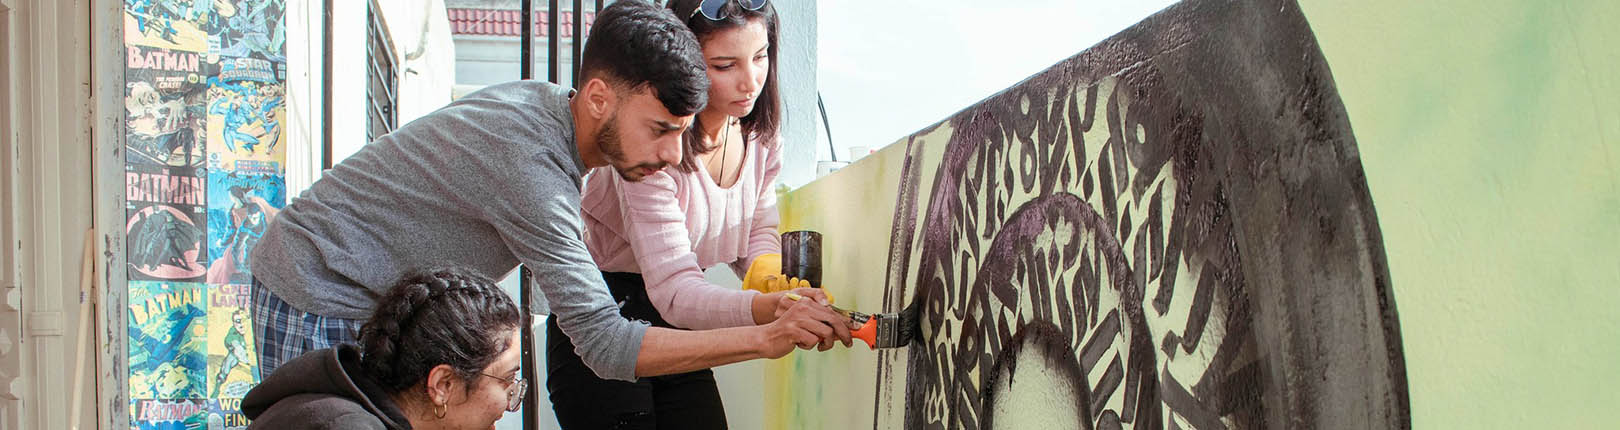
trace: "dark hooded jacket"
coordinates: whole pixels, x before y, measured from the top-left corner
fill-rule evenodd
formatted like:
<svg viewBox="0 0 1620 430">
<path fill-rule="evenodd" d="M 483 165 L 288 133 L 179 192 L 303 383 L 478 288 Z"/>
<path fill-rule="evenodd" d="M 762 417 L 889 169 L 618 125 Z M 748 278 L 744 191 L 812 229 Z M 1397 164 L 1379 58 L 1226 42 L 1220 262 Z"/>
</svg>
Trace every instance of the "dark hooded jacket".
<svg viewBox="0 0 1620 430">
<path fill-rule="evenodd" d="M 309 352 L 280 366 L 260 384 L 247 393 L 241 405 L 242 411 L 251 420 L 250 429 L 359 429 L 398 430 L 412 428 L 403 412 L 379 385 L 366 376 L 359 366 L 360 352 L 354 345 L 341 345 L 335 348 Z"/>
</svg>

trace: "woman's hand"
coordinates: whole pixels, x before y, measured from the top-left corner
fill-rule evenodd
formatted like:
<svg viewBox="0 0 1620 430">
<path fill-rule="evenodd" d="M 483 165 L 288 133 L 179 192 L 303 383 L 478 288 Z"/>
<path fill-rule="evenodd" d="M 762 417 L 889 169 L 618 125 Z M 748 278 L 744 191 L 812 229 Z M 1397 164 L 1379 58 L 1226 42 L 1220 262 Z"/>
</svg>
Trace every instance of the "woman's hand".
<svg viewBox="0 0 1620 430">
<path fill-rule="evenodd" d="M 822 289 L 816 288 L 800 287 L 791 290 L 755 295 L 752 305 L 752 311 L 756 325 L 768 324 L 779 318 L 799 302 L 787 297 L 788 293 L 796 294 L 811 302 L 822 305 L 831 304 L 831 297 L 825 293 Z"/>
</svg>

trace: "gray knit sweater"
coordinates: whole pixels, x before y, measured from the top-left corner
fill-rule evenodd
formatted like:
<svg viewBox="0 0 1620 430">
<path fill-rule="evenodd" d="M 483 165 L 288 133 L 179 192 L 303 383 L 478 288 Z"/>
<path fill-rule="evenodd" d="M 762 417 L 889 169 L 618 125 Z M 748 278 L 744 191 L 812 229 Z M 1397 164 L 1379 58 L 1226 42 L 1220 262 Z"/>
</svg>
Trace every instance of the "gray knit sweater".
<svg viewBox="0 0 1620 430">
<path fill-rule="evenodd" d="M 645 325 L 623 319 L 582 239 L 580 211 L 581 179 L 585 169 L 576 146 L 567 88 L 530 80 L 497 84 L 471 94 L 377 139 L 333 168 L 280 212 L 250 256 L 253 276 L 288 304 L 312 314 L 349 319 L 366 319 L 387 287 L 413 270 L 454 266 L 467 268 L 494 279 L 504 275 L 521 262 L 533 271 L 535 283 L 561 328 L 575 343 L 577 352 L 600 377 L 631 381 Z"/>
</svg>

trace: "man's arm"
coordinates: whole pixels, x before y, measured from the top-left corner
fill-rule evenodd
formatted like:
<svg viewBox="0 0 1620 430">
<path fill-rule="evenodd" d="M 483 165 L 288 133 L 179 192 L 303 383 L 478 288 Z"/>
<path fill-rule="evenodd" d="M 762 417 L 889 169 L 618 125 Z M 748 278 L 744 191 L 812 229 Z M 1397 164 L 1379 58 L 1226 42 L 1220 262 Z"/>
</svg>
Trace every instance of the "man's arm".
<svg viewBox="0 0 1620 430">
<path fill-rule="evenodd" d="M 795 347 L 830 349 L 834 339 L 850 343 L 848 320 L 820 304 L 808 302 L 791 308 L 771 324 L 703 332 L 650 328 L 622 317 L 582 239 L 578 187 L 565 175 L 557 158 L 522 160 L 546 167 L 510 165 L 489 170 L 500 173 L 505 167 L 522 174 L 507 175 L 504 183 L 487 185 L 478 196 L 486 218 L 502 236 L 511 252 L 533 271 L 535 287 L 545 294 L 559 327 L 574 342 L 576 352 L 590 369 L 603 379 L 632 380 L 637 377 L 679 373 L 757 358 L 784 356 Z"/>
<path fill-rule="evenodd" d="M 796 347 L 807 349 L 814 347 L 824 351 L 831 348 L 834 341 L 842 341 L 847 348 L 851 343 L 849 321 L 822 304 L 806 300 L 799 302 L 770 324 L 697 331 L 649 328 L 643 337 L 636 367 L 636 376 L 642 377 L 689 372 L 759 358 L 780 358 Z"/>
</svg>

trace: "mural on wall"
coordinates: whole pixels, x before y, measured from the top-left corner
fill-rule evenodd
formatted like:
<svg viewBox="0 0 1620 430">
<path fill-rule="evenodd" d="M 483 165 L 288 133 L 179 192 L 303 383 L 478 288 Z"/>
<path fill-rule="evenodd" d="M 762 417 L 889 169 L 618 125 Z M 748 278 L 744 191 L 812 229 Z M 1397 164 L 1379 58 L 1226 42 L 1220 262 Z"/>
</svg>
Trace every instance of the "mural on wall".
<svg viewBox="0 0 1620 430">
<path fill-rule="evenodd" d="M 1344 111 L 1308 25 L 1293 1 L 1227 2 L 1185 1 L 874 156 L 784 198 L 784 228 L 822 231 L 824 264 L 828 288 L 857 307 L 919 313 L 918 336 L 904 349 L 823 357 L 802 354 L 775 368 L 773 393 L 783 398 L 773 421 L 786 427 L 830 425 L 819 410 L 868 411 L 875 428 L 1312 428 L 1330 423 L 1360 427 L 1408 427 L 1409 417 L 1399 332 L 1376 218 Z M 837 376 L 871 374 L 872 388 L 828 384 Z M 856 224 L 890 216 L 887 235 Z M 891 196 L 888 204 L 864 206 L 868 193 Z M 887 245 L 887 258 L 874 258 L 872 248 Z M 831 398 L 824 391 L 861 393 Z"/>
<path fill-rule="evenodd" d="M 145 429 L 245 428 L 247 422 L 239 411 L 240 399 L 260 378 L 248 318 L 247 288 L 252 274 L 246 257 L 272 216 L 286 203 L 284 172 L 287 134 L 280 120 L 285 117 L 285 0 L 125 0 L 126 155 L 130 312 L 130 389 L 131 427 Z"/>
</svg>

